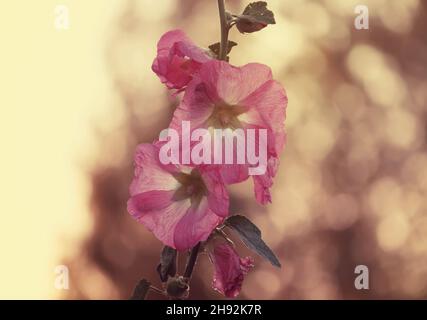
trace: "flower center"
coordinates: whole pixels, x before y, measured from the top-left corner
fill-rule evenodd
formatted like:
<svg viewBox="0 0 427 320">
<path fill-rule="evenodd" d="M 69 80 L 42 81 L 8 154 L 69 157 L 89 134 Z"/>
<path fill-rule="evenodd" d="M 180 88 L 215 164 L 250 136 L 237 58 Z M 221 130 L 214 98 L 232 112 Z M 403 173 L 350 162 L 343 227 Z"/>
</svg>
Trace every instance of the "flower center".
<svg viewBox="0 0 427 320">
<path fill-rule="evenodd" d="M 206 186 L 201 176 L 199 171 L 197 169 L 193 169 L 190 174 L 182 173 L 182 172 L 174 175 L 175 179 L 180 183 L 180 185 L 175 192 L 173 196 L 173 200 L 177 201 L 184 200 L 190 198 L 192 205 L 198 205 L 203 197 L 207 195 L 208 191 Z"/>
<path fill-rule="evenodd" d="M 180 64 L 180 68 L 186 71 L 190 70 L 192 62 L 189 58 L 185 57 L 183 57 Z"/>
<path fill-rule="evenodd" d="M 208 120 L 208 126 L 211 127 L 224 129 L 227 128 L 235 129 L 241 127 L 241 124 L 238 118 L 239 115 L 245 112 L 245 108 L 241 106 L 235 105 L 230 105 L 223 103 L 215 106 L 213 111 L 211 115 Z"/>
</svg>

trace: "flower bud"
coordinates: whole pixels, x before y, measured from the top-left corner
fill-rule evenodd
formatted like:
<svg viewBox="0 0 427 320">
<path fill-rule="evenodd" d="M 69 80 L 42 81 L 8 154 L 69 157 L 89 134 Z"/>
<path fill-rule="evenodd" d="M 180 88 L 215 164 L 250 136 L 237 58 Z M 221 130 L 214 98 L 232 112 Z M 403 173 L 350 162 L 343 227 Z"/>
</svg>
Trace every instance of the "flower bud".
<svg viewBox="0 0 427 320">
<path fill-rule="evenodd" d="M 176 299 L 184 299 L 188 297 L 189 293 L 189 286 L 186 280 L 182 276 L 179 276 L 175 277 L 169 277 L 169 278 L 166 285 L 166 291 L 168 295 L 169 296 Z"/>
</svg>

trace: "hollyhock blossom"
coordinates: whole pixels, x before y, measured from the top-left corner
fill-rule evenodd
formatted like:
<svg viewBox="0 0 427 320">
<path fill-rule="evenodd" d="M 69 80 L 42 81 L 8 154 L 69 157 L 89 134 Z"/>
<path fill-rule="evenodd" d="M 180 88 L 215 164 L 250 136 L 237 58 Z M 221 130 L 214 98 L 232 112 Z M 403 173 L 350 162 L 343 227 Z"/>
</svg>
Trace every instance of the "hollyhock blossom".
<svg viewBox="0 0 427 320">
<path fill-rule="evenodd" d="M 271 201 L 270 188 L 273 183 L 273 179 L 277 171 L 280 153 L 284 147 L 286 138 L 284 127 L 284 123 L 286 115 L 287 97 L 285 90 L 277 81 L 273 80 L 271 69 L 263 64 L 253 63 L 240 67 L 235 67 L 224 61 L 213 60 L 203 64 L 197 75 L 189 84 L 186 90 L 182 101 L 175 112 L 170 127 L 179 131 L 182 121 L 192 121 L 192 130 L 203 128 L 210 130 L 218 128 L 243 129 L 267 129 L 267 137 L 266 142 L 256 138 L 255 144 L 257 148 L 267 148 L 267 162 L 264 174 L 258 175 L 253 175 L 255 195 L 258 202 L 265 204 Z M 219 165 L 225 183 L 235 183 L 243 181 L 249 177 L 248 164 L 234 164 Z"/>
<path fill-rule="evenodd" d="M 225 295 L 227 297 L 234 298 L 240 293 L 244 277 L 254 265 L 252 257 L 241 258 L 232 246 L 227 243 L 222 243 L 215 246 L 213 250 L 209 254 L 210 258 L 214 265 L 214 273 L 212 285 L 214 289 Z"/>
<path fill-rule="evenodd" d="M 176 89 L 180 90 L 184 88 L 193 77 L 194 73 L 197 72 L 202 64 L 212 59 L 208 52 L 196 46 L 186 35 L 182 30 L 173 30 L 164 34 L 159 41 L 157 47 L 157 56 L 153 62 L 152 69 L 159 77 L 164 84 L 170 89 Z"/>
<path fill-rule="evenodd" d="M 155 144 L 142 144 L 138 146 L 135 157 L 135 175 L 130 187 L 130 198 L 127 205 L 129 213 L 136 219 L 154 233 L 156 237 L 166 245 L 181 250 L 192 248 L 200 241 L 206 240 L 214 228 L 219 225 L 228 214 L 229 197 L 220 176 L 216 170 L 200 167 L 193 168 L 169 164 L 164 166 L 159 160 L 159 143 Z"/>
</svg>

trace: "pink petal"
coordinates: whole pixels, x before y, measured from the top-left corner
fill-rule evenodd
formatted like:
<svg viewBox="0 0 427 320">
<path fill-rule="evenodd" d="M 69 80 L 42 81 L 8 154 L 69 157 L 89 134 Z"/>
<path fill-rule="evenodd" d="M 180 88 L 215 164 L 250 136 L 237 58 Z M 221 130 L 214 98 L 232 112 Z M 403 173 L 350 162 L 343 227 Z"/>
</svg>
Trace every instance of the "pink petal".
<svg viewBox="0 0 427 320">
<path fill-rule="evenodd" d="M 207 198 L 209 207 L 215 214 L 221 217 L 227 217 L 229 214 L 229 197 L 220 173 L 216 170 L 206 170 L 202 172 L 202 176 L 208 190 Z"/>
<path fill-rule="evenodd" d="M 188 57 L 192 60 L 201 64 L 211 60 L 213 59 L 208 55 L 206 51 L 195 45 L 190 41 L 192 40 L 184 40 L 182 41 L 176 42 L 175 47 L 175 52 L 179 55 Z"/>
<path fill-rule="evenodd" d="M 193 247 L 200 241 L 206 240 L 214 229 L 220 224 L 228 213 L 228 195 L 218 172 L 211 170 L 205 172 L 200 168 L 196 169 L 188 167 L 161 164 L 158 159 L 161 142 L 153 144 L 143 144 L 138 146 L 135 158 L 135 176 L 130 188 L 131 196 L 128 202 L 128 210 L 131 215 L 155 234 L 157 238 L 167 245 L 180 250 L 185 250 Z M 207 191 L 198 201 L 196 196 L 176 197 L 176 193 L 185 181 L 177 179 L 177 174 L 188 174 L 193 170 L 199 170 L 201 178 L 205 184 Z M 197 175 L 192 178 L 197 179 Z"/>
<path fill-rule="evenodd" d="M 227 297 L 234 298 L 240 293 L 244 277 L 250 270 L 253 266 L 253 258 L 247 257 L 242 260 L 231 245 L 224 243 L 215 246 L 213 252 L 209 254 L 214 265 L 214 274 L 212 286 L 216 290 L 223 294 Z"/>
<path fill-rule="evenodd" d="M 266 82 L 272 79 L 271 69 L 264 65 L 256 63 L 248 64 L 242 67 L 235 67 L 223 61 L 213 60 L 203 65 L 199 72 L 201 78 L 206 86 L 208 96 L 214 101 L 222 101 L 231 105 L 236 105 L 250 94 L 256 90 Z"/>
<path fill-rule="evenodd" d="M 144 224 L 148 229 L 153 232 L 156 237 L 165 244 L 173 248 L 177 248 L 175 241 L 176 230 L 177 226 L 186 214 L 190 206 L 190 199 L 179 201 L 171 201 L 168 206 L 162 209 L 142 212 L 139 212 L 138 216 L 135 215 L 140 223 Z M 181 247 L 179 249 L 186 249 L 191 248 L 191 246 L 185 247 L 187 248 Z"/>
<path fill-rule="evenodd" d="M 175 29 L 170 31 L 163 34 L 159 41 L 157 45 L 157 50 L 160 51 L 169 51 L 175 43 L 182 41 L 187 42 L 191 42 L 191 41 L 187 36 L 184 31 L 183 31 L 179 29 Z"/>
<path fill-rule="evenodd" d="M 173 30 L 164 34 L 159 41 L 158 44 L 157 56 L 153 62 L 152 69 L 159 77 L 162 83 L 166 84 L 169 89 L 175 89 L 182 90 L 193 77 L 200 68 L 203 63 L 212 59 L 205 50 L 198 47 L 187 37 L 183 31 L 179 30 Z"/>
<path fill-rule="evenodd" d="M 187 211 L 185 215 L 181 216 L 179 221 L 176 224 L 174 231 L 174 243 L 173 247 L 179 250 L 183 250 L 194 247 L 198 242 L 206 240 L 214 229 L 224 220 L 214 213 L 210 208 L 207 200 L 205 197 L 198 206 L 191 206 Z"/>
<path fill-rule="evenodd" d="M 132 197 L 128 202 L 128 210 L 131 215 L 141 223 L 145 225 L 156 237 L 166 245 L 179 250 L 184 250 L 192 248 L 200 241 L 206 240 L 214 229 L 224 220 L 215 213 L 210 208 L 207 198 L 203 198 L 198 206 L 192 204 L 190 198 L 179 201 L 172 201 L 173 196 L 173 192 L 159 191 L 157 192 L 147 192 Z"/>
<path fill-rule="evenodd" d="M 278 82 L 271 80 L 264 84 L 240 102 L 243 105 L 250 105 L 251 107 L 244 113 L 239 116 L 239 120 L 251 125 L 255 125 L 261 127 L 268 127 L 272 129 L 275 135 L 274 139 L 275 143 L 276 152 L 279 153 L 282 151 L 285 141 L 285 136 L 284 123 L 286 116 L 286 110 L 288 98 L 284 89 Z"/>
<path fill-rule="evenodd" d="M 175 190 L 179 184 L 172 174 L 175 167 L 173 166 L 166 166 L 160 163 L 158 155 L 158 148 L 151 144 L 142 144 L 137 147 L 135 158 L 135 176 L 130 187 L 130 194 L 134 195 L 148 191 L 157 190 Z"/>
<path fill-rule="evenodd" d="M 255 197 L 258 202 L 264 205 L 272 202 L 271 194 L 270 193 L 270 189 L 273 184 L 273 179 L 276 174 L 279 162 L 278 158 L 268 158 L 267 172 L 263 175 L 253 175 L 254 187 Z"/>
<path fill-rule="evenodd" d="M 163 209 L 170 205 L 172 201 L 173 195 L 175 191 L 160 191 L 157 190 L 153 191 L 149 191 L 138 194 L 131 197 L 128 202 L 128 212 L 137 219 L 138 219 L 142 216 L 144 212 Z"/>
<path fill-rule="evenodd" d="M 195 79 L 189 83 L 184 95 L 183 99 L 175 111 L 170 127 L 178 131 L 181 131 L 182 121 L 191 121 L 191 126 L 193 130 L 203 125 L 213 112 L 214 107 L 205 90 L 205 86 L 197 79 Z"/>
</svg>

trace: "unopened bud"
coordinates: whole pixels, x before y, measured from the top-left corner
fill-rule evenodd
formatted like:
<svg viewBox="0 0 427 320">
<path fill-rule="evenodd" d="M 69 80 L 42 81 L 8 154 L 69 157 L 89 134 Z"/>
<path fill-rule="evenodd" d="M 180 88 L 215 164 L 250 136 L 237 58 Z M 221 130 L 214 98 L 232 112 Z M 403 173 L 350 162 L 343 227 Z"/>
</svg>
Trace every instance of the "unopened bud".
<svg viewBox="0 0 427 320">
<path fill-rule="evenodd" d="M 188 297 L 189 293 L 189 286 L 186 280 L 181 276 L 177 276 L 179 277 L 169 277 L 169 278 L 166 285 L 166 291 L 168 295 L 169 296 L 173 298 L 180 299 L 184 299 Z"/>
</svg>

